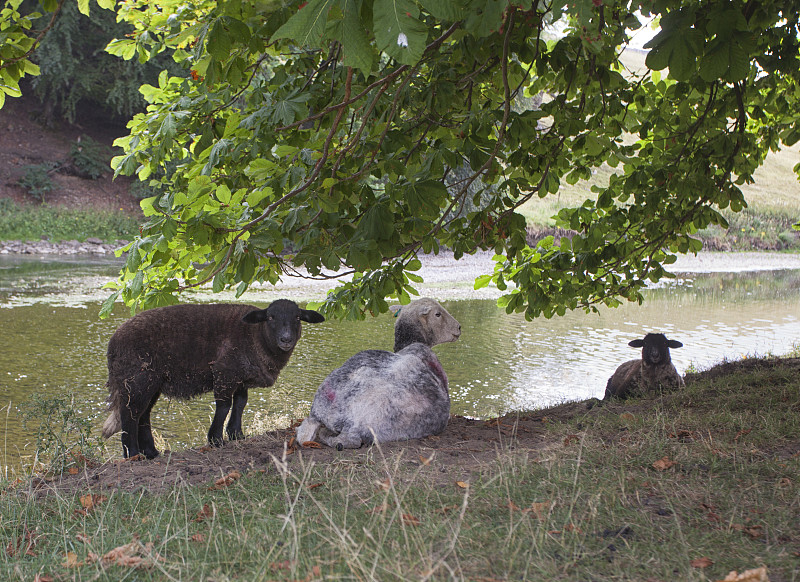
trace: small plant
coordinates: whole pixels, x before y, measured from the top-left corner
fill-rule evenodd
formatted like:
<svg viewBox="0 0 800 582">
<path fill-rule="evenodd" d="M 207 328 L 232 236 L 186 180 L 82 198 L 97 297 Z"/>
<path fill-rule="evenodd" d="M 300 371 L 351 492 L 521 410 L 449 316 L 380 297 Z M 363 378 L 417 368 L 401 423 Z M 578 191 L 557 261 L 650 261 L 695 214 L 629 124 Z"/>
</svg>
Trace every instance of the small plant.
<svg viewBox="0 0 800 582">
<path fill-rule="evenodd" d="M 81 177 L 95 180 L 99 178 L 110 170 L 110 162 L 112 155 L 111 149 L 86 135 L 80 137 L 70 145 L 70 158 L 76 174 Z"/>
<path fill-rule="evenodd" d="M 36 457 L 34 466 L 43 464 L 49 473 L 60 474 L 76 466 L 94 465 L 97 461 L 97 451 L 101 450 L 102 442 L 98 436 L 91 436 L 91 422 L 77 410 L 74 395 L 71 391 L 64 395 L 56 396 L 47 396 L 37 393 L 32 394 L 29 400 L 20 406 L 23 425 L 27 428 L 29 423 L 38 422 L 36 437 Z"/>
<path fill-rule="evenodd" d="M 45 197 L 54 189 L 54 185 L 50 177 L 50 171 L 56 167 L 55 163 L 49 162 L 38 164 L 34 164 L 25 166 L 25 174 L 17 183 L 41 203 L 45 203 Z"/>
</svg>

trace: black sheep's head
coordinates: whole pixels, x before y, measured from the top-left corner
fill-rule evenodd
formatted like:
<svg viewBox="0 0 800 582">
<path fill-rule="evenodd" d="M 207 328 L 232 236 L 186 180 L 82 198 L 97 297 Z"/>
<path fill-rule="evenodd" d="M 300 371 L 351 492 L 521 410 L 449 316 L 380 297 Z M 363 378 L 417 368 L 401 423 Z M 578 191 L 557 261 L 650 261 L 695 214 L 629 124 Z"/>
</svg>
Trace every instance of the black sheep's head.
<svg viewBox="0 0 800 582">
<path fill-rule="evenodd" d="M 671 358 L 669 348 L 679 348 L 683 346 L 681 342 L 674 340 L 668 340 L 664 334 L 648 333 L 644 338 L 631 341 L 628 345 L 632 347 L 642 347 L 642 360 L 646 363 L 654 366 L 670 362 Z"/>
<path fill-rule="evenodd" d="M 291 352 L 302 335 L 302 321 L 310 323 L 319 323 L 324 321 L 324 317 L 316 311 L 301 309 L 294 301 L 283 299 L 272 302 L 266 309 L 250 311 L 243 318 L 244 322 L 250 324 L 265 324 L 265 335 L 271 338 L 279 349 L 285 352 Z"/>
</svg>

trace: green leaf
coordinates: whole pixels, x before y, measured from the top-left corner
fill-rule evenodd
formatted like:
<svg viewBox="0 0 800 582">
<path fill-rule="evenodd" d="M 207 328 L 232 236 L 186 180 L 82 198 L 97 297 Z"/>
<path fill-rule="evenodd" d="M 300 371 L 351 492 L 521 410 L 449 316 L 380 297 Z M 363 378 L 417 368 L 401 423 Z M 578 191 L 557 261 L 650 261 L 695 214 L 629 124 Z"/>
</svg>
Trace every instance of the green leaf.
<svg viewBox="0 0 800 582">
<path fill-rule="evenodd" d="M 219 201 L 223 204 L 230 204 L 231 198 L 231 192 L 229 188 L 224 184 L 221 185 L 216 188 L 216 196 Z"/>
<path fill-rule="evenodd" d="M 126 39 L 113 39 L 106 48 L 106 51 L 113 55 L 119 56 L 125 60 L 131 60 L 136 54 L 136 43 L 134 40 Z"/>
<path fill-rule="evenodd" d="M 489 36 L 499 31 L 503 22 L 503 15 L 508 3 L 504 0 L 473 0 L 470 4 L 465 23 L 465 29 L 470 33 L 480 38 Z"/>
<path fill-rule="evenodd" d="M 221 20 L 216 20 L 207 37 L 207 41 L 206 50 L 216 59 L 222 61 L 226 60 L 230 57 L 230 53 L 233 41 L 231 33 L 223 26 Z"/>
<path fill-rule="evenodd" d="M 260 188 L 260 189 L 251 191 L 246 197 L 245 199 L 248 205 L 252 208 L 257 207 L 260 202 L 266 198 L 272 195 L 273 191 L 270 187 Z"/>
<path fill-rule="evenodd" d="M 454 22 L 463 19 L 467 13 L 467 8 L 466 3 L 460 1 L 446 0 L 420 0 L 420 4 L 432 15 L 438 19 L 450 22 Z"/>
<path fill-rule="evenodd" d="M 77 3 L 79 12 L 85 16 L 90 16 L 90 7 L 89 0 L 78 0 Z"/>
<path fill-rule="evenodd" d="M 299 10 L 270 37 L 272 42 L 283 39 L 290 40 L 301 46 L 310 47 L 318 47 L 322 45 L 325 36 L 328 14 L 334 4 L 333 0 L 310 0 L 309 2 L 301 6 Z"/>
<path fill-rule="evenodd" d="M 376 60 L 373 48 L 367 36 L 367 28 L 360 20 L 360 3 L 352 0 L 343 0 L 343 17 L 339 24 L 334 28 L 333 36 L 342 43 L 343 51 L 342 65 L 361 70 L 366 76 L 371 71 Z"/>
<path fill-rule="evenodd" d="M 107 318 L 113 310 L 115 303 L 119 297 L 120 293 L 119 290 L 108 297 L 103 303 L 100 310 L 99 315 L 100 318 L 103 319 Z"/>
<path fill-rule="evenodd" d="M 375 0 L 373 7 L 373 29 L 378 49 L 384 52 L 402 64 L 412 65 L 417 63 L 423 55 L 426 45 L 428 30 L 427 26 L 418 20 L 419 10 L 411 0 Z"/>
</svg>

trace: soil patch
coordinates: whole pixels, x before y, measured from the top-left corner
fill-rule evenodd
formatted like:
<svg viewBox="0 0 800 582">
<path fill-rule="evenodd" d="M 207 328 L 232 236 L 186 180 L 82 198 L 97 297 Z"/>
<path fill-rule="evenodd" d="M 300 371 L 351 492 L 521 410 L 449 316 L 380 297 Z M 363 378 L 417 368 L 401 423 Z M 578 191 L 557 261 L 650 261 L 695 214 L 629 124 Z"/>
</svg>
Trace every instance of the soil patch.
<svg viewBox="0 0 800 582">
<path fill-rule="evenodd" d="M 33 205 L 41 203 L 18 184 L 29 166 L 46 163 L 62 163 L 62 170 L 54 169 L 48 174 L 54 185 L 53 191 L 45 195 L 45 202 L 52 206 L 110 211 L 140 212 L 139 200 L 129 193 L 133 179 L 126 177 L 112 179 L 112 169 L 96 180 L 82 178 L 70 174 L 69 158 L 71 144 L 87 136 L 102 144 L 110 147 L 115 139 L 128 134 L 124 125 L 109 123 L 104 116 L 81 115 L 74 124 L 59 122 L 53 127 L 46 127 L 36 120 L 43 118 L 41 105 L 34 99 L 8 99 L 0 111 L 0 198 L 9 198 L 22 205 Z"/>
<path fill-rule="evenodd" d="M 514 414 L 491 420 L 477 420 L 453 415 L 444 432 L 439 435 L 407 441 L 394 442 L 353 450 L 338 451 L 322 445 L 318 448 L 301 447 L 294 442 L 295 428 L 291 427 L 248 438 L 238 442 L 227 442 L 220 449 L 207 446 L 179 451 L 167 451 L 154 460 L 114 460 L 93 468 L 85 468 L 75 475 L 64 475 L 52 481 L 36 478 L 31 483 L 32 488 L 42 492 L 54 490 L 69 494 L 92 489 L 119 489 L 127 491 L 145 490 L 152 493 L 159 493 L 176 486 L 214 484 L 215 480 L 234 471 L 244 474 L 250 471 L 276 471 L 273 459 L 285 459 L 291 471 L 307 463 L 327 464 L 338 462 L 363 463 L 381 454 L 392 459 L 402 456 L 401 464 L 407 467 L 428 464 L 434 468 L 432 479 L 448 483 L 461 480 L 468 481 L 470 475 L 481 467 L 496 461 L 498 452 L 511 451 L 528 454 L 536 458 L 559 441 L 548 435 L 547 423 L 566 421 L 579 415 L 603 413 L 601 408 L 589 410 L 583 401 L 528 414 Z M 119 436 L 113 438 L 118 445 Z"/>
<path fill-rule="evenodd" d="M 424 464 L 434 468 L 426 473 L 433 483 L 451 484 L 455 481 L 468 481 L 471 475 L 496 462 L 500 453 L 523 455 L 532 462 L 546 459 L 550 450 L 564 445 L 564 432 L 548 428 L 560 423 L 575 422 L 576 430 L 580 430 L 582 421 L 600 415 L 618 415 L 629 413 L 639 416 L 665 404 L 656 396 L 632 401 L 613 401 L 600 404 L 598 400 L 567 403 L 535 412 L 515 413 L 491 420 L 479 420 L 453 416 L 442 434 L 421 439 L 388 443 L 356 450 L 337 451 L 324 446 L 317 448 L 299 447 L 294 440 L 294 426 L 226 444 L 219 449 L 206 446 L 179 451 L 167 451 L 155 460 L 113 460 L 97 467 L 86 467 L 74 475 L 66 474 L 52 480 L 34 478 L 28 485 L 34 495 L 54 491 L 70 494 L 91 490 L 114 489 L 159 493 L 177 486 L 196 485 L 212 486 L 216 480 L 235 471 L 244 474 L 253 471 L 276 471 L 274 460 L 284 459 L 291 471 L 309 463 L 330 464 L 337 462 L 364 463 L 379 456 L 399 460 L 400 467 L 412 469 Z M 724 376 L 750 372 L 759 369 L 780 368 L 789 373 L 800 372 L 800 358 L 729 361 L 704 372 L 686 375 L 687 385 L 701 381 L 718 380 Z M 619 432 L 593 435 L 613 443 L 619 437 Z M 794 443 L 786 453 L 790 456 L 800 451 L 800 443 Z M 706 406 L 701 401 L 696 404 L 681 401 L 680 406 Z"/>
</svg>

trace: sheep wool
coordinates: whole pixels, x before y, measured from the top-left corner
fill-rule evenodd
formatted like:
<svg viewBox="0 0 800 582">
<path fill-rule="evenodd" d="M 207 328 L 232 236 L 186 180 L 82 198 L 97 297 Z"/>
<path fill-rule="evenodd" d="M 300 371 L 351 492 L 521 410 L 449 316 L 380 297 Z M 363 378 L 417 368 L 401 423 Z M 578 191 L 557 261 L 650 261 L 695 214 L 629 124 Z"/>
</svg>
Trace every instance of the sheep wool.
<svg viewBox="0 0 800 582">
<path fill-rule="evenodd" d="M 401 308 L 395 321 L 395 352 L 367 350 L 354 355 L 322 382 L 313 401 L 310 414 L 297 429 L 297 442 L 317 441 L 337 449 L 358 448 L 364 444 L 421 438 L 443 431 L 449 418 L 450 405 L 447 376 L 437 356 L 430 348 L 435 345 L 458 340 L 462 327 L 442 306 L 432 299 L 422 298 Z"/>
<path fill-rule="evenodd" d="M 223 440 L 223 425 L 228 414 L 232 410 L 226 429 L 229 440 L 243 438 L 241 421 L 250 388 L 272 386 L 289 359 L 301 335 L 301 321 L 315 324 L 325 320 L 317 311 L 301 309 L 291 300 L 276 300 L 265 309 L 247 305 L 220 304 L 177 305 L 152 309 L 138 314 L 120 326 L 110 339 L 107 352 L 108 367 L 109 415 L 103 426 L 102 433 L 105 439 L 122 430 L 123 456 L 132 457 L 140 453 L 151 459 L 160 453 L 155 447 L 150 424 L 151 410 L 161 394 L 186 400 L 205 392 L 213 392 L 216 403 L 215 414 L 208 433 L 209 444 L 220 446 Z"/>
</svg>

